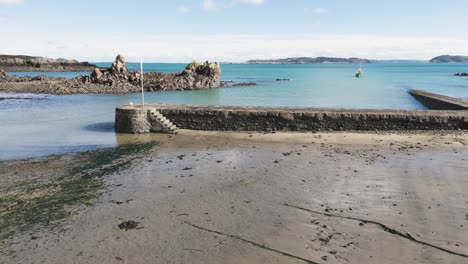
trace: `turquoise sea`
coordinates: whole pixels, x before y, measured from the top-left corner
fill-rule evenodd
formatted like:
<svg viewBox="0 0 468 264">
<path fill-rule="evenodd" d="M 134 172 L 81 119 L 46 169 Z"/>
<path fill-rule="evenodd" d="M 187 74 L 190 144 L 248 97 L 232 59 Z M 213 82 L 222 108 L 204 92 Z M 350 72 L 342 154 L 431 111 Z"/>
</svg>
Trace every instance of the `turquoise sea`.
<svg viewBox="0 0 468 264">
<path fill-rule="evenodd" d="M 235 105 L 264 106 L 315 107 L 391 109 L 425 109 L 423 105 L 416 101 L 406 92 L 410 89 L 419 89 L 468 99 L 468 81 L 466 77 L 456 77 L 452 74 L 459 72 L 468 72 L 468 64 L 434 64 L 418 62 L 397 62 L 393 63 L 375 63 L 363 65 L 365 76 L 359 79 L 353 76 L 359 65 L 348 64 L 272 65 L 222 64 L 222 80 L 257 82 L 260 85 L 248 87 L 237 87 L 196 91 L 156 92 L 145 94 L 146 102 L 182 104 Z M 117 145 L 116 136 L 113 130 L 114 110 L 116 106 L 131 102 L 140 103 L 141 94 L 117 95 L 72 95 L 62 96 L 50 95 L 0 94 L 0 97 L 13 96 L 33 97 L 35 100 L 0 100 L 0 122 L 1 126 L 0 147 L 0 160 L 39 156 L 92 149 Z M 170 64 L 148 63 L 144 65 L 145 71 L 181 72 L 187 64 Z M 29 73 L 20 72 L 9 74 L 23 75 L 40 74 L 70 78 L 84 73 Z M 139 64 L 129 63 L 129 68 L 137 69 Z M 291 79 L 291 81 L 276 81 L 277 78 Z M 111 63 L 98 63 L 103 67 Z"/>
</svg>

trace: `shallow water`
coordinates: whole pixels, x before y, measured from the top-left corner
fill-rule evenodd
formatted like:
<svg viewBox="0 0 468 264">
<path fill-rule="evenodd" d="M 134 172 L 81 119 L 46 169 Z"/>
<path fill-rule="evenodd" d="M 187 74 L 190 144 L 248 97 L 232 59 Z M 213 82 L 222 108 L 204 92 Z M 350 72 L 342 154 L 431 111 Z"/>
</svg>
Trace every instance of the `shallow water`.
<svg viewBox="0 0 468 264">
<path fill-rule="evenodd" d="M 464 77 L 453 77 L 454 72 L 468 72 L 468 64 L 391 63 L 376 63 L 363 65 L 365 76 L 359 79 L 353 77 L 358 65 L 346 64 L 288 65 L 254 65 L 228 64 L 222 65 L 222 80 L 258 82 L 259 86 L 228 88 L 199 91 L 145 93 L 146 102 L 185 104 L 287 106 L 392 109 L 424 109 L 424 107 L 406 92 L 410 89 L 419 89 L 468 99 L 468 80 Z M 117 145 L 113 130 L 114 110 L 116 106 L 131 102 L 140 103 L 141 94 L 127 95 L 69 95 L 65 96 L 45 95 L 20 95 L 29 99 L 19 100 L 0 100 L 0 122 L 1 126 L 0 149 L 0 159 L 12 159 L 78 151 Z M 181 72 L 186 64 L 145 64 L 145 71 Z M 64 76 L 70 78 L 82 73 L 39 73 L 52 76 Z M 129 69 L 138 69 L 139 64 L 129 63 Z M 11 96 L 18 97 L 14 94 L 0 94 L 0 97 Z M 277 78 L 286 78 L 292 81 L 276 81 Z M 101 62 L 100 66 L 110 65 Z M 27 73 L 12 73 L 22 75 Z"/>
</svg>

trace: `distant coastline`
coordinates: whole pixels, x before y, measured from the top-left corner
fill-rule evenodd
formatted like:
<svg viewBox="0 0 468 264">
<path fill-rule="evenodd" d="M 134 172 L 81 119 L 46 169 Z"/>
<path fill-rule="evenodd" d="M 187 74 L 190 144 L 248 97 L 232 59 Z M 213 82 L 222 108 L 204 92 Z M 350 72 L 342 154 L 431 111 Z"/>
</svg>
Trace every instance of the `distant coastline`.
<svg viewBox="0 0 468 264">
<path fill-rule="evenodd" d="M 270 59 L 260 59 L 250 60 L 246 62 L 238 64 L 317 64 L 338 63 L 350 63 L 354 64 L 359 63 L 395 63 L 404 62 L 437 63 L 468 63 L 468 56 L 452 55 L 441 55 L 434 58 L 430 60 L 412 60 L 400 59 L 380 60 L 360 58 L 350 58 L 328 57 L 294 57 L 290 58 Z M 225 64 L 236 64 L 238 63 L 230 63 L 226 62 Z"/>
<path fill-rule="evenodd" d="M 98 66 L 85 62 L 80 62 L 76 60 L 62 59 L 53 59 L 41 57 L 34 56 L 18 55 L 0 55 L 0 69 L 4 71 L 11 72 L 16 72 L 20 71 L 27 72 L 72 72 L 91 71 Z"/>
<path fill-rule="evenodd" d="M 346 58 L 324 57 L 314 57 L 316 58 L 308 57 L 296 57 L 294 58 L 277 59 L 257 60 L 250 60 L 245 63 L 250 64 L 313 64 L 336 63 L 371 63 L 371 61 L 367 59 L 359 58 Z"/>
<path fill-rule="evenodd" d="M 108 62 L 82 62 L 72 59 L 55 59 L 38 56 L 16 55 L 0 55 L 0 70 L 7 72 L 83 72 L 92 71 L 96 68 L 100 67 L 96 65 Z M 243 62 L 233 62 L 225 61 L 219 63 L 229 65 L 232 64 L 322 64 L 345 63 L 353 64 L 364 63 L 399 63 L 403 62 L 426 63 L 468 63 L 468 56 L 454 55 L 441 55 L 428 60 L 389 59 L 384 60 L 361 58 L 353 57 L 349 58 L 331 57 L 295 57 L 275 59 L 254 59 Z"/>
</svg>

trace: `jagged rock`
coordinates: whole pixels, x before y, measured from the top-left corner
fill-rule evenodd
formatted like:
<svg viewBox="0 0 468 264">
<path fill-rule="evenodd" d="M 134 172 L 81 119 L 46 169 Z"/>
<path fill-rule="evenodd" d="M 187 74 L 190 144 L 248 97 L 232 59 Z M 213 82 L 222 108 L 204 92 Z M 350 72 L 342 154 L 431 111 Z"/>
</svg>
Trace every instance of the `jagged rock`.
<svg viewBox="0 0 468 264">
<path fill-rule="evenodd" d="M 206 77 L 215 78 L 219 78 L 221 73 L 220 67 L 218 63 L 210 63 L 207 61 L 204 63 L 193 61 L 188 65 L 182 73 L 182 75 L 201 75 Z"/>
<path fill-rule="evenodd" d="M 220 81 L 221 70 L 219 64 L 206 61 L 205 63 L 193 62 L 188 65 L 184 70 L 184 71 L 178 74 L 167 74 L 156 72 L 151 72 L 144 75 L 145 82 L 145 88 L 150 91 L 159 91 L 182 90 L 193 90 L 217 88 L 221 86 Z"/>
<path fill-rule="evenodd" d="M 144 86 L 147 91 L 189 90 L 205 89 L 216 88 L 220 87 L 220 80 L 221 70 L 219 64 L 207 62 L 202 63 L 194 61 L 188 65 L 183 72 L 176 74 L 170 74 L 155 72 L 151 72 L 144 74 Z M 109 69 L 96 68 L 91 74 L 89 79 L 91 83 L 99 84 L 103 84 L 111 86 L 121 83 L 128 83 L 136 85 L 140 85 L 141 73 L 137 71 L 130 73 L 128 70 L 123 56 L 119 55 Z M 82 76 L 81 81 L 87 81 Z"/>
<path fill-rule="evenodd" d="M 119 54 L 116 58 L 115 62 L 113 63 L 111 68 L 110 70 L 112 74 L 117 75 L 121 75 L 125 76 L 129 74 L 123 55 Z"/>
<path fill-rule="evenodd" d="M 0 77 L 6 77 L 7 75 L 8 74 L 4 71 L 0 69 Z"/>
<path fill-rule="evenodd" d="M 127 82 L 135 79 L 128 70 L 126 64 L 125 60 L 123 56 L 119 54 L 116 58 L 111 67 L 106 69 L 107 68 L 95 68 L 94 70 L 90 75 L 89 81 L 92 83 L 99 84 L 109 85 L 111 86 L 117 83 Z M 87 81 L 87 79 L 80 77 L 80 81 Z"/>
</svg>

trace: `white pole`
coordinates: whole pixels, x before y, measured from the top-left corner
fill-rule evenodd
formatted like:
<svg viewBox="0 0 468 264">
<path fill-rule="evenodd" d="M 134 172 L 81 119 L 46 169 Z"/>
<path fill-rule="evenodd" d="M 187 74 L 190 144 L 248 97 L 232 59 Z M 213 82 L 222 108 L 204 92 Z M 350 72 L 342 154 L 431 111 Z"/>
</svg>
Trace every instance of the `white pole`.
<svg viewBox="0 0 468 264">
<path fill-rule="evenodd" d="M 145 104 L 144 99 L 144 88 L 143 73 L 143 63 L 141 58 L 140 69 L 141 67 L 141 84 L 142 100 L 142 106 L 146 105 Z"/>
</svg>

